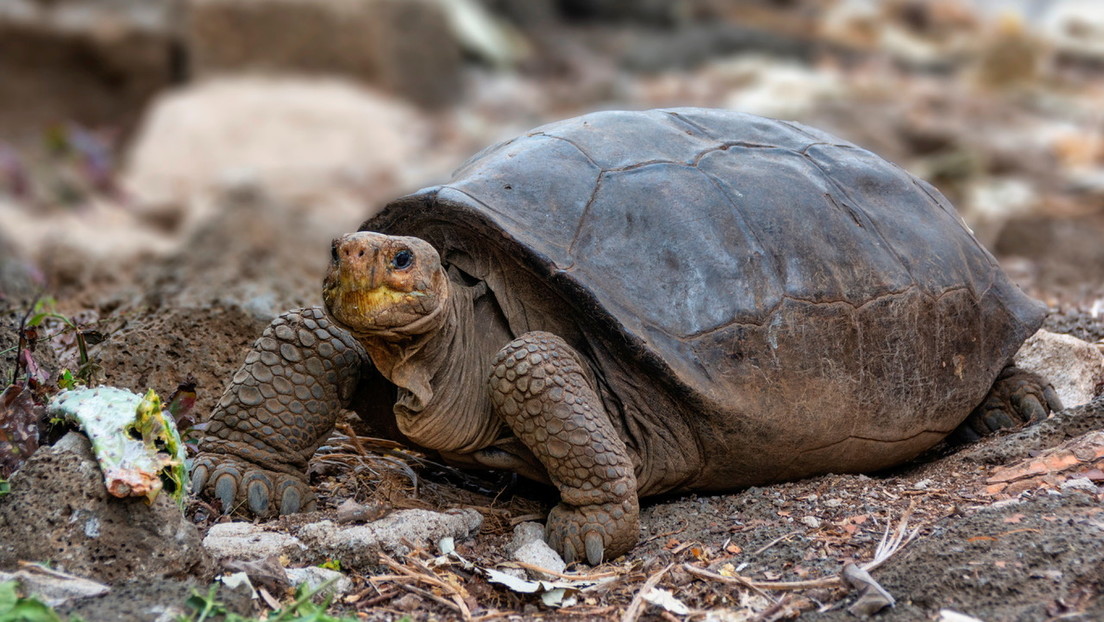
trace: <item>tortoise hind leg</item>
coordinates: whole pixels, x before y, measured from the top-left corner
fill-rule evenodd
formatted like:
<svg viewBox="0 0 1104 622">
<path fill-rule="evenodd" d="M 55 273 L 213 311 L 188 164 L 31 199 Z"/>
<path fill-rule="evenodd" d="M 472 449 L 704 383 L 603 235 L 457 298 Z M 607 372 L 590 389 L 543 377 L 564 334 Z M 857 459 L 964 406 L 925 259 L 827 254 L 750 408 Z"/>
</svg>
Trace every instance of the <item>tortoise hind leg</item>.
<svg viewBox="0 0 1104 622">
<path fill-rule="evenodd" d="M 1002 370 L 983 402 L 973 410 L 963 423 L 952 433 L 951 438 L 961 442 L 971 442 L 998 430 L 1036 422 L 1046 418 L 1050 412 L 1061 410 L 1062 405 L 1052 386 L 1043 378 L 1034 373 L 1009 365 Z"/>
<path fill-rule="evenodd" d="M 274 320 L 259 338 L 211 414 L 193 471 L 192 489 L 195 493 L 209 495 L 221 501 L 223 511 L 229 513 L 240 505 L 258 517 L 292 513 L 313 508 L 315 497 L 307 484 L 306 471 L 309 458 L 331 432 L 341 408 L 348 404 L 367 358 L 354 338 L 332 324 L 319 307 L 288 311 Z"/>
</svg>

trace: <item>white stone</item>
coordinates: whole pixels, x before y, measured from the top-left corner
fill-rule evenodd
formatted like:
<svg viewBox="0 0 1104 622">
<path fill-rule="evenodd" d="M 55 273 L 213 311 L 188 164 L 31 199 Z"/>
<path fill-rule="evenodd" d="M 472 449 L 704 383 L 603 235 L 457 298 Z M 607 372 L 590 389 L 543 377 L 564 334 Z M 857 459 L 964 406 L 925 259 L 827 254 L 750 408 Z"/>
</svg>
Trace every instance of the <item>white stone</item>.
<svg viewBox="0 0 1104 622">
<path fill-rule="evenodd" d="M 512 540 L 506 547 L 506 552 L 513 560 L 549 570 L 555 573 L 563 573 L 566 568 L 566 564 L 560 555 L 547 544 L 544 538 L 544 526 L 534 522 L 525 522 L 515 526 Z M 528 568 L 524 570 L 532 580 L 557 580 L 561 578 L 555 575 L 532 570 Z"/>
<path fill-rule="evenodd" d="M 1065 481 L 1060 484 L 1060 489 L 1064 491 L 1084 491 L 1093 494 L 1099 491 L 1097 485 L 1091 480 L 1086 477 L 1076 477 Z"/>
<path fill-rule="evenodd" d="M 220 559 L 258 560 L 274 555 L 299 556 L 307 547 L 296 537 L 283 533 L 265 530 L 262 526 L 244 522 L 219 523 L 211 527 L 203 541 L 203 545 L 213 557 Z"/>
<path fill-rule="evenodd" d="M 1095 389 L 1104 379 L 1104 354 L 1093 345 L 1069 335 L 1053 333 L 1045 330 L 1040 330 L 1025 342 L 1015 357 L 1014 362 L 1018 367 L 1038 374 L 1051 382 L 1065 407 L 1076 406 L 1090 401 L 1095 395 Z"/>
<path fill-rule="evenodd" d="M 109 587 L 101 583 L 84 578 L 65 574 L 54 570 L 37 572 L 33 566 L 12 573 L 0 572 L 0 583 L 13 580 L 18 582 L 24 593 L 35 597 L 52 607 L 61 605 L 71 600 L 98 596 L 109 591 Z"/>
<path fill-rule="evenodd" d="M 393 512 L 381 519 L 362 525 L 341 527 L 328 520 L 303 525 L 295 532 L 299 539 L 308 546 L 312 557 L 318 559 L 340 559 L 343 564 L 351 568 L 378 563 L 378 555 L 382 551 L 404 554 L 410 551 L 407 541 L 413 546 L 431 549 L 443 538 L 452 537 L 457 540 L 466 539 L 478 532 L 482 522 L 482 515 L 474 509 L 464 509 L 442 513 L 418 509 L 412 509 Z"/>
<path fill-rule="evenodd" d="M 529 521 L 518 524 L 514 527 L 512 540 L 506 546 L 506 553 L 512 555 L 519 548 L 531 542 L 544 539 L 544 527 L 538 523 Z"/>
<path fill-rule="evenodd" d="M 353 582 L 341 572 L 315 566 L 309 566 L 301 568 L 288 568 L 284 570 L 290 582 L 296 586 L 305 584 L 309 590 L 316 590 L 328 581 L 334 581 L 325 589 L 324 594 L 345 595 L 353 590 Z"/>
</svg>

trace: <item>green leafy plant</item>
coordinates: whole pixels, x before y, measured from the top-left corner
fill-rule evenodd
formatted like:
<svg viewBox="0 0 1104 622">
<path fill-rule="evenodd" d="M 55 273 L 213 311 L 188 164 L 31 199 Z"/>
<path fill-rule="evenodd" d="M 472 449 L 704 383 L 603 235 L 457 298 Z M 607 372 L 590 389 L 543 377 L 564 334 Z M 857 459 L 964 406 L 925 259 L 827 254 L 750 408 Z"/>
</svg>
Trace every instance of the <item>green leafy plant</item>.
<svg viewBox="0 0 1104 622">
<path fill-rule="evenodd" d="M 20 596 L 17 581 L 0 582 L 0 621 L 5 622 L 62 622 L 62 618 L 50 607 L 36 598 Z"/>
<path fill-rule="evenodd" d="M 337 559 L 329 559 L 324 562 L 318 565 L 319 568 L 323 568 L 340 572 L 342 568 L 341 560 Z"/>
<path fill-rule="evenodd" d="M 58 388 L 66 390 L 74 390 L 80 385 L 70 370 L 66 368 L 60 371 L 58 381 Z"/>
<path fill-rule="evenodd" d="M 56 311 L 56 300 L 51 297 L 44 297 L 37 300 L 33 306 L 32 313 L 25 323 L 26 328 L 37 328 L 50 318 L 59 322 L 63 325 L 62 332 L 73 331 L 78 349 L 79 365 L 76 375 L 69 373 L 68 382 L 74 386 L 79 383 L 88 386 L 93 386 L 96 374 L 100 371 L 100 367 L 89 355 L 88 346 L 99 342 L 101 336 L 97 332 L 84 329 L 67 316 Z"/>
<path fill-rule="evenodd" d="M 313 603 L 313 598 L 334 582 L 329 581 L 312 590 L 303 584 L 296 589 L 295 600 L 284 608 L 269 613 L 265 620 L 269 622 L 358 622 L 359 618 L 353 616 L 335 617 L 326 613 L 332 599 L 328 597 L 321 603 Z M 204 594 L 196 590 L 185 604 L 195 611 L 189 616 L 178 617 L 177 622 L 205 622 L 217 617 L 227 622 L 258 622 L 255 618 L 244 617 L 229 611 L 225 605 L 216 599 L 218 585 L 214 584 Z"/>
</svg>

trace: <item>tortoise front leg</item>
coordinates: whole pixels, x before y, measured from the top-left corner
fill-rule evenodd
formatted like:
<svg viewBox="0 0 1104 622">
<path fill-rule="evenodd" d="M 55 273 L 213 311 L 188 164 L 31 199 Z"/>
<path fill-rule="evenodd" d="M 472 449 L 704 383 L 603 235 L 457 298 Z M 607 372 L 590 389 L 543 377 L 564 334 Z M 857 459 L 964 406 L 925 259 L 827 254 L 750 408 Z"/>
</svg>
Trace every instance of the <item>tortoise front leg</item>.
<svg viewBox="0 0 1104 622">
<path fill-rule="evenodd" d="M 314 496 L 307 483 L 306 471 L 309 459 L 331 433 L 341 408 L 348 406 L 368 358 L 359 344 L 347 332 L 331 324 L 320 307 L 292 310 L 276 318 L 258 339 L 221 398 L 210 419 L 193 470 L 193 491 L 219 498 L 226 513 L 243 504 L 255 515 L 287 514 L 314 508 Z"/>
<path fill-rule="evenodd" d="M 615 430 L 590 382 L 576 353 L 563 339 L 547 332 L 530 332 L 508 344 L 495 358 L 490 383 L 492 400 L 499 415 L 542 464 L 561 494 L 561 503 L 550 513 L 546 527 L 546 539 L 568 562 L 585 557 L 593 565 L 625 553 L 636 544 L 639 530 L 639 509 L 634 470 L 627 448 Z"/>
</svg>

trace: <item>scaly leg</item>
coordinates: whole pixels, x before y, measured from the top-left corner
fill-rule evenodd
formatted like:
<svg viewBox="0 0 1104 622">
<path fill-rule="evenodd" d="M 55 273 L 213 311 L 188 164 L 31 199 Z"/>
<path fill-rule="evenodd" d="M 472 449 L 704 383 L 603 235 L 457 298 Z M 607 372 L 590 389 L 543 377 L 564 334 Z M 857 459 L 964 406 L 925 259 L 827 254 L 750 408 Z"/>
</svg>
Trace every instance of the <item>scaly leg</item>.
<svg viewBox="0 0 1104 622">
<path fill-rule="evenodd" d="M 538 459 L 561 494 L 561 503 L 550 513 L 546 527 L 546 539 L 568 562 L 584 558 L 593 565 L 625 553 L 636 543 L 639 533 L 639 509 L 633 465 L 626 447 L 607 415 L 574 350 L 561 338 L 546 332 L 530 332 L 508 344 L 495 358 L 490 383 L 492 400 L 499 415 Z"/>
<path fill-rule="evenodd" d="M 306 482 L 307 461 L 331 433 L 341 408 L 347 406 L 361 376 L 362 366 L 370 363 L 362 348 L 347 332 L 331 324 L 320 307 L 292 310 L 276 318 L 258 339 L 221 398 L 208 423 L 193 470 L 193 491 L 210 494 L 221 501 L 224 512 L 229 512 L 243 502 L 252 513 L 261 517 L 313 509 L 314 496 Z"/>
</svg>

